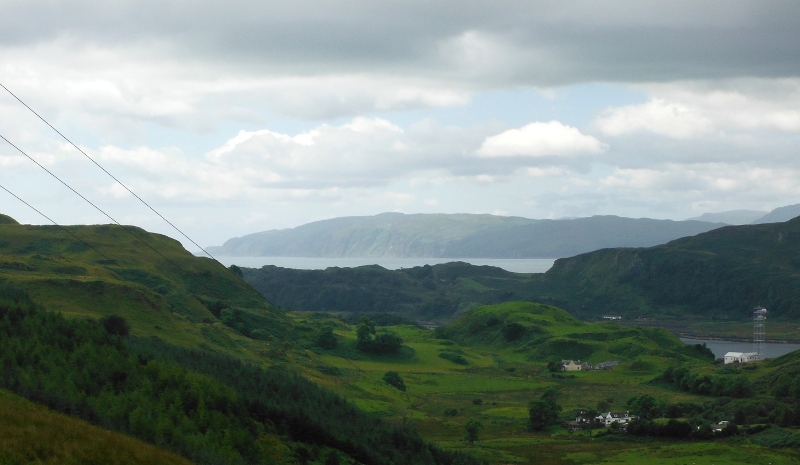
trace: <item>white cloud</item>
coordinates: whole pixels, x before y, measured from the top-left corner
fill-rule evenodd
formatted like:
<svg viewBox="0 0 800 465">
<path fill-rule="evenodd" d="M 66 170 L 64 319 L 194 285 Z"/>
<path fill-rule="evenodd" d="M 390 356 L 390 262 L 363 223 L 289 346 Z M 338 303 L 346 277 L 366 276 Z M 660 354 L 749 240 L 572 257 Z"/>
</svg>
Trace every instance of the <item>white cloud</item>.
<svg viewBox="0 0 800 465">
<path fill-rule="evenodd" d="M 686 139 L 701 136 L 720 131 L 733 134 L 745 131 L 763 130 L 793 133 L 800 132 L 800 79 L 761 80 L 756 79 L 715 82 L 693 82 L 649 85 L 644 88 L 654 96 L 646 103 L 608 109 L 595 121 L 595 125 L 604 133 L 611 136 L 619 136 L 631 133 L 644 132 L 658 134 L 677 139 Z"/>
<path fill-rule="evenodd" d="M 592 136 L 581 133 L 578 129 L 563 124 L 557 121 L 551 121 L 546 123 L 538 122 L 531 123 L 518 129 L 511 129 L 493 136 L 487 137 L 477 152 L 480 157 L 533 157 L 566 156 L 603 153 L 609 147 Z"/>
<path fill-rule="evenodd" d="M 698 109 L 690 108 L 682 104 L 666 102 L 662 99 L 655 98 L 644 104 L 626 106 L 609 110 L 596 121 L 597 126 L 607 135 L 615 136 L 638 131 L 647 131 L 675 138 L 686 138 L 711 131 L 713 129 L 710 121 L 702 115 Z"/>
</svg>

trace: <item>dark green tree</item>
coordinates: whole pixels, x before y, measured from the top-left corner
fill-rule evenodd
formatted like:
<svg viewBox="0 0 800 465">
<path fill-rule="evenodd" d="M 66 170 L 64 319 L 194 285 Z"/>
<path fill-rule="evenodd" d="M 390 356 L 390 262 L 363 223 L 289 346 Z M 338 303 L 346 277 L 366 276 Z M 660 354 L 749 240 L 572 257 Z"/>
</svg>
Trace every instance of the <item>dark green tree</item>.
<svg viewBox="0 0 800 465">
<path fill-rule="evenodd" d="M 333 328 L 329 326 L 320 329 L 318 333 L 315 341 L 315 345 L 324 349 L 329 350 L 336 348 L 338 344 L 338 340 L 333 332 Z"/>
<path fill-rule="evenodd" d="M 645 420 L 650 420 L 659 417 L 660 413 L 658 408 L 656 399 L 647 394 L 640 395 L 629 398 L 626 404 L 631 414 L 639 417 Z"/>
<path fill-rule="evenodd" d="M 370 319 L 365 317 L 362 322 L 357 329 L 357 337 L 358 343 L 367 342 L 371 341 L 373 336 L 376 332 L 374 323 Z"/>
<path fill-rule="evenodd" d="M 357 330 L 357 340 L 356 349 L 363 352 L 368 352 L 380 354 L 397 353 L 402 347 L 402 340 L 399 336 L 392 332 L 384 331 L 376 335 L 375 326 L 371 319 L 365 318 L 359 326 Z"/>
<path fill-rule="evenodd" d="M 401 391 L 406 391 L 406 387 L 403 379 L 398 372 L 394 371 L 389 371 L 384 374 L 383 379 L 386 383 L 396 388 Z"/>
<path fill-rule="evenodd" d="M 103 326 L 108 333 L 113 335 L 124 336 L 128 336 L 130 332 L 130 327 L 125 319 L 117 315 L 112 314 L 103 317 L 100 321 Z"/>
<path fill-rule="evenodd" d="M 466 422 L 465 429 L 465 441 L 471 444 L 478 440 L 480 431 L 483 427 L 482 423 L 479 419 L 475 418 L 471 418 Z"/>
<path fill-rule="evenodd" d="M 562 370 L 562 365 L 560 361 L 549 361 L 546 363 L 546 367 L 548 371 L 554 373 L 558 372 Z"/>
<path fill-rule="evenodd" d="M 540 399 L 529 402 L 529 428 L 534 431 L 539 431 L 546 427 L 557 423 L 559 414 L 563 408 L 556 403 L 556 390 L 550 389 L 543 393 Z"/>
<path fill-rule="evenodd" d="M 516 340 L 522 337 L 526 333 L 526 328 L 522 325 L 518 323 L 511 323 L 504 327 L 503 331 L 503 335 L 507 342 L 511 342 Z"/>
</svg>

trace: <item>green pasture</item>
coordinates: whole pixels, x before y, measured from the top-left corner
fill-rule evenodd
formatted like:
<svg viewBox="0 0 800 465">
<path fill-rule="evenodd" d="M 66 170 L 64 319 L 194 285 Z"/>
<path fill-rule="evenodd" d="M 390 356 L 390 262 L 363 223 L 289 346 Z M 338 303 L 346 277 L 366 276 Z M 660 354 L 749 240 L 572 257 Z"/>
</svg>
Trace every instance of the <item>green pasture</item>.
<svg viewBox="0 0 800 465">
<path fill-rule="evenodd" d="M 713 452 L 720 460 L 711 463 L 759 463 L 762 457 L 773 463 L 790 463 L 797 458 L 792 453 L 733 442 L 674 442 L 650 440 L 621 441 L 590 437 L 587 432 L 570 432 L 557 426 L 536 434 L 527 430 L 528 402 L 539 397 L 547 388 L 556 388 L 564 416 L 581 408 L 594 408 L 603 400 L 615 411 L 626 410 L 625 401 L 643 393 L 671 403 L 686 402 L 703 403 L 709 399 L 651 381 L 679 359 L 693 369 L 715 373 L 723 369 L 710 361 L 693 357 L 673 335 L 660 330 L 631 328 L 605 323 L 586 324 L 553 307 L 519 303 L 480 308 L 473 311 L 446 329 L 447 339 L 439 339 L 442 333 L 404 325 L 377 329 L 392 331 L 401 336 L 409 350 L 399 355 L 369 355 L 355 351 L 356 327 L 305 313 L 290 313 L 297 323 L 316 327 L 334 324 L 340 346 L 333 350 L 309 350 L 307 365 L 321 383 L 344 394 L 361 408 L 399 423 L 413 424 L 427 438 L 444 447 L 467 450 L 490 463 L 662 463 L 667 464 L 700 463 Z M 616 359 L 621 363 L 610 370 L 551 374 L 544 364 L 553 357 L 541 357 L 541 350 L 530 343 L 543 334 L 549 339 L 583 342 L 594 350 L 586 360 L 597 361 Z M 544 328 L 529 339 L 504 341 L 498 330 L 509 321 Z M 478 442 L 470 445 L 463 441 L 465 423 L 471 418 L 478 418 L 484 426 Z M 381 376 L 388 371 L 398 371 L 408 390 L 402 392 L 384 383 Z M 443 351 L 460 354 L 470 363 L 462 366 L 438 356 Z M 501 322 L 476 331 L 470 329 L 470 324 L 492 316 Z M 312 367 L 333 366 L 338 370 L 335 376 L 325 375 Z M 641 458 L 651 456 L 655 462 L 643 462 Z M 770 368 L 760 367 L 755 370 L 761 373 Z"/>
</svg>

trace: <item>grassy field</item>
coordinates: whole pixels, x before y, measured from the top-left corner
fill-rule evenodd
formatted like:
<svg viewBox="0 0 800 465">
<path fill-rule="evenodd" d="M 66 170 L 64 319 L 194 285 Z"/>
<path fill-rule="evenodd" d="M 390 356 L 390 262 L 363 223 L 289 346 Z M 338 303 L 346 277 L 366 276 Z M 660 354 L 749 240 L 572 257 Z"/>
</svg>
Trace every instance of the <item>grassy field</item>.
<svg viewBox="0 0 800 465">
<path fill-rule="evenodd" d="M 0 391 L 0 464 L 6 465 L 39 464 L 86 464 L 135 465 L 162 464 L 189 465 L 191 462 L 166 451 L 127 436 L 107 431 L 71 417 L 52 412 L 6 391 Z"/>
<path fill-rule="evenodd" d="M 793 451 L 768 449 L 739 440 L 696 441 L 628 440 L 589 437 L 587 432 L 570 432 L 557 425 L 537 434 L 527 430 L 528 402 L 539 397 L 545 389 L 556 388 L 565 414 L 584 408 L 594 408 L 602 401 L 609 403 L 612 410 L 626 410 L 624 401 L 635 395 L 646 394 L 673 402 L 703 402 L 709 399 L 650 382 L 677 359 L 701 372 L 716 373 L 721 369 L 708 361 L 688 355 L 674 336 L 652 329 L 641 330 L 612 324 L 585 324 L 552 307 L 529 304 L 513 303 L 477 309 L 450 327 L 452 339 L 436 339 L 434 331 L 408 326 L 396 326 L 388 328 L 401 336 L 409 350 L 400 355 L 368 355 L 355 351 L 356 327 L 308 313 L 291 313 L 298 324 L 316 326 L 335 325 L 340 345 L 331 352 L 311 347 L 292 356 L 295 363 L 304 366 L 307 375 L 343 394 L 360 407 L 396 422 L 414 424 L 425 437 L 447 448 L 467 450 L 490 463 L 607 464 L 645 463 L 682 464 L 797 463 L 800 456 Z M 621 364 L 609 371 L 574 372 L 555 377 L 544 368 L 548 357 L 540 358 L 542 346 L 530 343 L 542 337 L 553 337 L 575 342 L 579 337 L 592 338 L 592 350 L 586 359 L 596 363 L 611 356 Z M 522 321 L 543 329 L 511 342 L 501 338 L 503 324 Z M 479 441 L 471 445 L 464 442 L 465 424 L 472 417 L 483 423 Z M 383 374 L 390 370 L 399 372 L 408 390 L 402 392 L 382 381 Z M 501 324 L 470 333 L 470 327 L 492 316 L 499 317 Z M 469 362 L 466 366 L 438 357 L 443 352 L 458 353 Z M 774 369 L 765 365 L 752 370 L 740 370 L 754 379 Z M 334 375 L 322 373 L 321 366 L 335 367 Z M 621 347 L 629 352 L 609 353 Z"/>
</svg>

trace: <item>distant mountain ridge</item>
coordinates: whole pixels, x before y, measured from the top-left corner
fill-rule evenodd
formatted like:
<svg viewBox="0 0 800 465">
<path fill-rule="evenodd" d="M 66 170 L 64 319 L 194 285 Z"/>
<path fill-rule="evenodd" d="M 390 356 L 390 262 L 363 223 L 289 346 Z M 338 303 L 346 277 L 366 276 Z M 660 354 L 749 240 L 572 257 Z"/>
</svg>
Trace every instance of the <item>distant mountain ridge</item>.
<svg viewBox="0 0 800 465">
<path fill-rule="evenodd" d="M 700 221 L 681 221 L 625 218 L 614 216 L 596 216 L 587 218 L 548 220 L 469 214 L 418 214 L 384 213 L 374 216 L 337 218 L 315 222 L 289 229 L 266 231 L 228 240 L 223 246 L 207 248 L 212 254 L 234 256 L 355 257 L 519 258 L 560 258 L 609 247 L 645 247 L 660 244 L 682 237 L 694 235 L 720 227 L 725 224 Z"/>
<path fill-rule="evenodd" d="M 750 224 L 760 219 L 769 213 L 765 211 L 751 210 L 731 210 L 733 211 L 728 211 L 712 213 L 705 213 L 697 217 L 689 218 L 687 220 L 705 221 L 715 223 L 724 223 L 732 225 L 739 225 Z"/>
<path fill-rule="evenodd" d="M 697 217 L 688 218 L 687 221 L 694 220 L 715 223 L 724 223 L 733 225 L 776 223 L 788 221 L 796 217 L 800 216 L 800 204 L 795 204 L 776 208 L 769 212 L 754 210 L 735 210 L 709 213 L 705 213 Z"/>
<path fill-rule="evenodd" d="M 774 209 L 773 211 L 752 222 L 752 224 L 757 224 L 776 223 L 788 221 L 799 216 L 800 216 L 800 204 L 795 204 Z"/>
</svg>

